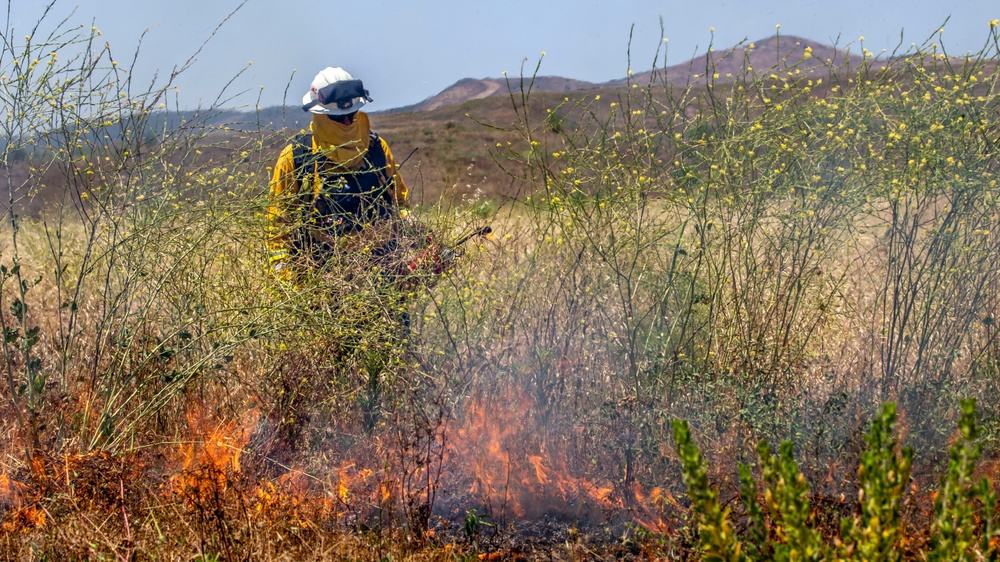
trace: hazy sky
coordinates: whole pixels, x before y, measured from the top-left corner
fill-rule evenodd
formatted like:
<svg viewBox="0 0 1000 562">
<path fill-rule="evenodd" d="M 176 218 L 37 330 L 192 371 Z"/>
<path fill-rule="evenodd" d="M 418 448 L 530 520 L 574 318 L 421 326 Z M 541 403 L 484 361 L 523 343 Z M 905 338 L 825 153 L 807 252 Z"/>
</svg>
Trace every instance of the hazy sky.
<svg viewBox="0 0 1000 562">
<path fill-rule="evenodd" d="M 834 0 L 735 1 L 731 0 L 508 0 L 504 1 L 444 0 L 429 2 L 393 0 L 342 2 L 311 0 L 247 0 L 200 53 L 195 66 L 179 79 L 181 104 L 187 107 L 210 104 L 229 80 L 250 62 L 254 63 L 235 81 L 231 93 L 246 92 L 233 103 L 254 106 L 259 92 L 262 106 L 278 105 L 286 101 L 297 105 L 315 74 L 324 66 L 341 66 L 364 81 L 375 101 L 371 110 L 386 109 L 419 102 L 463 78 L 500 77 L 504 71 L 515 76 L 526 58 L 529 72 L 545 50 L 540 73 L 598 82 L 625 77 L 629 68 L 629 37 L 632 26 L 631 67 L 637 72 L 650 69 L 662 35 L 668 39 L 667 64 L 677 64 L 705 51 L 711 40 L 719 50 L 745 39 L 752 41 L 773 35 L 777 23 L 783 33 L 860 50 L 859 38 L 865 36 L 864 46 L 875 53 L 897 46 L 902 32 L 904 49 L 933 35 L 949 15 L 943 37 L 949 55 L 978 50 L 988 37 L 988 21 L 1000 17 L 999 0 Z M 99 28 L 123 65 L 130 64 L 139 37 L 147 30 L 134 72 L 146 82 L 159 70 L 161 76 L 188 59 L 240 2 L 231 0 L 57 0 L 49 20 L 52 26 L 76 8 L 71 23 Z M 10 0 L 12 38 L 24 37 L 50 0 Z"/>
</svg>

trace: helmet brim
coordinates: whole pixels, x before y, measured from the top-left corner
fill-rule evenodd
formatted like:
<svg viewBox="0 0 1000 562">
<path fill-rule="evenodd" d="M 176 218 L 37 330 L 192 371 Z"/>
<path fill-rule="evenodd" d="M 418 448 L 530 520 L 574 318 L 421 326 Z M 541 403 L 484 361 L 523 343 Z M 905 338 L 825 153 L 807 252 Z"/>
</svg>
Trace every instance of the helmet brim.
<svg viewBox="0 0 1000 562">
<path fill-rule="evenodd" d="M 335 104 L 326 105 L 319 103 L 314 94 L 310 92 L 303 96 L 303 108 L 307 111 L 315 114 L 334 115 L 344 115 L 356 112 L 368 103 L 363 97 L 354 98 L 350 107 L 346 108 L 342 108 Z"/>
</svg>

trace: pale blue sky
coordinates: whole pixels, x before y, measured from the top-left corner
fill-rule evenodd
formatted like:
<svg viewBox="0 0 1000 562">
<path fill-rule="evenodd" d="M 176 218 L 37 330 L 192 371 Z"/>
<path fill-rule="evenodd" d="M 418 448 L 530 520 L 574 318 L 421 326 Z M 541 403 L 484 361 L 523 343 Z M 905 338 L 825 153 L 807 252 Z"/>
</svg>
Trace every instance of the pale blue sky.
<svg viewBox="0 0 1000 562">
<path fill-rule="evenodd" d="M 202 51 L 195 66 L 180 80 L 180 103 L 187 107 L 209 104 L 232 76 L 251 60 L 253 64 L 235 83 L 236 91 L 249 91 L 236 101 L 252 106 L 262 85 L 262 106 L 283 104 L 286 84 L 289 104 L 298 104 L 312 77 L 324 66 L 341 66 L 363 80 L 374 99 L 371 110 L 387 109 L 415 103 L 435 94 L 462 78 L 498 77 L 505 71 L 516 75 L 525 57 L 530 71 L 545 50 L 541 73 L 597 82 L 625 77 L 628 70 L 629 29 L 635 25 L 631 46 L 632 68 L 636 71 L 650 70 L 661 35 L 661 17 L 669 46 L 667 64 L 677 64 L 705 51 L 713 36 L 717 50 L 747 39 L 752 41 L 773 35 L 778 23 L 782 34 L 794 34 L 825 43 L 853 44 L 853 50 L 860 50 L 858 39 L 864 35 L 864 46 L 875 53 L 896 47 L 902 31 L 905 47 L 926 40 L 949 15 L 943 39 L 950 55 L 979 49 L 988 36 L 988 20 L 1000 17 L 998 0 L 864 0 L 735 1 L 731 0 L 513 0 L 485 2 L 453 0 L 430 2 L 392 0 L 353 2 L 248 0 Z M 158 69 L 162 76 L 187 59 L 239 2 L 232 0 L 57 0 L 52 23 L 76 9 L 71 21 L 89 27 L 93 21 L 124 64 L 130 62 L 138 37 L 148 28 L 135 73 L 146 81 Z M 10 6 L 14 37 L 24 36 L 50 0 L 12 0 Z"/>
</svg>

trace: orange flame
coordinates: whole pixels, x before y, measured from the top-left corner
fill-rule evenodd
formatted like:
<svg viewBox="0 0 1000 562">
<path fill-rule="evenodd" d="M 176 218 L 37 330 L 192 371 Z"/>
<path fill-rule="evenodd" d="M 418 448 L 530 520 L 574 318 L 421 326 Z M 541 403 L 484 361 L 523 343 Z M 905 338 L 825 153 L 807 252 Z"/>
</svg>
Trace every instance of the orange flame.
<svg viewBox="0 0 1000 562">
<path fill-rule="evenodd" d="M 586 510 L 588 517 L 618 506 L 611 485 L 593 482 L 584 477 L 574 475 L 560 450 L 548 447 L 539 428 L 534 425 L 531 414 L 534 404 L 530 398 L 520 396 L 500 401 L 504 408 L 478 400 L 472 401 L 462 424 L 448 440 L 451 444 L 448 461 L 459 465 L 458 470 L 471 472 L 472 483 L 469 491 L 494 506 L 509 507 L 513 515 L 519 517 L 536 517 L 551 511 L 580 516 L 582 510 Z"/>
<path fill-rule="evenodd" d="M 46 513 L 34 504 L 35 500 L 29 497 L 31 491 L 30 486 L 10 478 L 5 467 L 0 474 L 0 507 L 7 507 L 11 508 L 4 518 L 4 522 L 1 528 L 6 532 L 26 532 L 43 525 L 46 520 Z M 33 469 L 38 470 L 38 465 L 33 463 Z"/>
<path fill-rule="evenodd" d="M 664 519 L 664 514 L 671 509 L 681 511 L 682 507 L 669 490 L 655 486 L 647 495 L 637 483 L 633 489 L 634 501 L 632 516 L 635 522 L 641 525 L 649 531 L 658 534 L 669 534 L 674 530 L 670 522 Z"/>
<path fill-rule="evenodd" d="M 255 509 L 257 516 L 265 520 L 274 521 L 279 519 L 292 520 L 298 526 L 308 529 L 317 527 L 317 522 L 328 517 L 334 510 L 335 499 L 314 492 L 309 485 L 308 479 L 302 472 L 291 472 L 281 476 L 274 481 L 265 481 L 257 488 Z"/>
<path fill-rule="evenodd" d="M 174 492 L 182 495 L 190 501 L 197 498 L 205 499 L 226 489 L 232 476 L 241 472 L 240 455 L 250 439 L 250 429 L 256 425 L 259 412 L 252 410 L 241 420 L 212 424 L 201 409 L 194 409 L 187 415 L 190 433 L 195 439 L 180 446 L 180 453 L 183 459 L 181 471 L 171 479 Z"/>
<path fill-rule="evenodd" d="M 11 480 L 5 471 L 0 474 L 0 502 L 11 504 L 20 504 L 20 500 L 21 496 L 20 492 L 23 484 Z"/>
<path fill-rule="evenodd" d="M 611 515 L 623 515 L 654 533 L 669 534 L 673 532 L 674 525 L 668 513 L 684 510 L 668 489 L 657 488 L 647 491 L 634 480 L 626 497 L 616 494 L 612 481 L 581 473 L 569 461 L 569 452 L 561 448 L 559 441 L 546 439 L 547 428 L 533 417 L 535 402 L 524 394 L 497 400 L 473 400 L 458 427 L 447 436 L 450 447 L 446 462 L 469 474 L 471 483 L 467 489 L 498 513 L 501 509 L 518 518 L 535 518 L 548 514 L 558 514 L 593 522 L 604 520 Z"/>
<path fill-rule="evenodd" d="M 44 525 L 46 518 L 45 512 L 34 505 L 30 505 L 25 507 L 14 509 L 8 516 L 2 526 L 2 530 L 9 533 L 26 532 Z"/>
</svg>

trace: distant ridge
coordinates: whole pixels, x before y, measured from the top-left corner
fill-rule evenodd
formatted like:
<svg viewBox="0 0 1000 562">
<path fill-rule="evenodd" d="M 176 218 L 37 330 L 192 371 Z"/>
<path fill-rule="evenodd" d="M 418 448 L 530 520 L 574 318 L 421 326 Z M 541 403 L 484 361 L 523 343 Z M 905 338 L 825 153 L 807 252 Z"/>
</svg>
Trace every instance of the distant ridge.
<svg viewBox="0 0 1000 562">
<path fill-rule="evenodd" d="M 502 78 L 485 78 L 481 79 L 465 78 L 450 86 L 441 92 L 416 104 L 391 110 L 389 112 L 429 111 L 445 106 L 456 105 L 477 99 L 481 99 L 498 93 L 506 94 L 512 89 L 516 91 L 520 88 L 521 77 L 509 78 L 510 84 L 508 88 L 508 79 Z M 555 76 L 535 76 L 533 83 L 533 89 L 552 92 L 559 92 L 593 88 L 598 85 L 590 82 Z M 531 80 L 529 76 L 524 80 Z"/>
<path fill-rule="evenodd" d="M 757 72 L 769 71 L 774 68 L 784 69 L 793 67 L 802 72 L 810 71 L 827 66 L 857 68 L 864 60 L 863 55 L 852 53 L 850 48 L 834 47 L 796 36 L 776 36 L 752 42 L 745 42 L 724 50 L 716 50 L 697 56 L 686 62 L 653 71 L 647 71 L 628 78 L 608 82 L 601 85 L 616 87 L 634 83 L 645 83 L 655 74 L 657 78 L 676 85 L 691 82 L 704 83 L 710 74 L 718 74 L 723 82 L 729 76 L 735 76 L 740 72 L 745 62 Z M 810 54 L 806 59 L 807 48 Z"/>
<path fill-rule="evenodd" d="M 726 74 L 736 76 L 746 60 L 752 68 L 764 71 L 778 65 L 798 68 L 801 72 L 829 65 L 838 66 L 845 64 L 852 68 L 861 64 L 863 57 L 847 49 L 831 46 L 796 36 L 776 36 L 749 43 L 745 42 L 724 50 L 717 50 L 697 56 L 685 62 L 660 69 L 642 72 L 624 78 L 601 83 L 596 83 L 555 76 L 536 76 L 532 88 L 539 91 L 558 92 L 580 90 L 602 87 L 619 87 L 634 83 L 644 84 L 654 78 L 674 84 L 685 84 L 689 82 L 705 82 L 709 60 L 713 61 L 714 72 L 724 81 Z M 462 79 L 435 95 L 415 104 L 386 111 L 390 113 L 428 111 L 446 106 L 455 105 L 497 94 L 507 95 L 512 88 L 516 92 L 520 87 L 520 77 L 513 77 L 508 80 L 503 78 Z M 807 48 L 811 50 L 809 58 L 804 58 Z"/>
<path fill-rule="evenodd" d="M 704 83 L 710 74 L 719 74 L 718 80 L 723 82 L 741 72 L 745 60 L 757 72 L 769 71 L 776 66 L 780 68 L 796 68 L 801 72 L 813 71 L 825 66 L 855 68 L 863 62 L 863 55 L 852 52 L 853 44 L 846 48 L 831 46 L 796 36 L 775 36 L 752 42 L 744 42 L 726 49 L 716 49 L 676 65 L 638 73 L 619 79 L 598 83 L 557 76 L 534 76 L 532 87 L 535 91 L 566 92 L 600 88 L 615 88 L 633 84 L 646 84 L 652 82 L 662 82 L 678 85 L 690 83 Z M 496 95 L 506 95 L 521 88 L 521 76 L 503 78 L 463 78 L 440 92 L 416 104 L 372 112 L 386 114 L 432 111 L 443 107 L 454 106 Z M 304 112 L 297 106 L 274 106 L 254 112 L 218 111 L 216 118 L 208 121 L 237 128 L 244 128 L 259 125 L 275 129 L 299 129 L 307 127 L 312 115 Z M 804 59 L 808 48 L 811 55 Z M 525 76 L 525 82 L 533 79 L 529 76 Z M 713 65 L 709 74 L 709 62 Z M 876 65 L 883 64 L 881 59 Z"/>
</svg>

